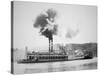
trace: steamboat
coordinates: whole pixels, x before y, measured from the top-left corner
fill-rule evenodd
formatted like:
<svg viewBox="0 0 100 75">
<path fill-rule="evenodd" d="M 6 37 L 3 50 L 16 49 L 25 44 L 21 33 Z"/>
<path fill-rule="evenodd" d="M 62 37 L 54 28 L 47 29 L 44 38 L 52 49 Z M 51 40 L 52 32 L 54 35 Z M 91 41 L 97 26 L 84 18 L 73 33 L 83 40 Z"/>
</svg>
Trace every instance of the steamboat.
<svg viewBox="0 0 100 75">
<path fill-rule="evenodd" d="M 28 52 L 26 54 L 26 58 L 24 59 L 19 60 L 18 63 L 40 63 L 44 62 L 42 63 L 47 62 L 51 62 L 64 61 L 78 60 L 85 59 L 89 59 L 93 58 L 92 54 L 87 54 L 89 53 L 85 54 L 87 53 L 82 53 L 82 54 L 79 52 L 77 52 L 76 56 L 72 56 L 75 58 L 69 58 L 70 56 L 67 52 L 63 51 L 65 52 L 58 53 L 52 52 L 53 53 L 49 52 L 30 52 L 32 53 Z M 79 53 L 80 53 L 80 54 L 79 55 Z M 77 54 L 78 54 L 78 55 L 77 56 Z"/>
<path fill-rule="evenodd" d="M 18 63 L 37 63 L 46 62 L 50 62 L 63 61 L 67 61 L 68 59 L 68 55 L 55 53 L 50 54 L 49 52 L 37 52 L 33 53 L 27 53 L 27 55 L 26 59 L 19 60 Z"/>
</svg>

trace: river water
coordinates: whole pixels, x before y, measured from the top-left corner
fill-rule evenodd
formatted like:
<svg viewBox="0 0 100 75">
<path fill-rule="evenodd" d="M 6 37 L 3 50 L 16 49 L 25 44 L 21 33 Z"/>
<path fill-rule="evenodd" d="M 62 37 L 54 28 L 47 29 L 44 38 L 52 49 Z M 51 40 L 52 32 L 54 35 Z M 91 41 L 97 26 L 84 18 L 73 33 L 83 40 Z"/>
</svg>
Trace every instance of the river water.
<svg viewBox="0 0 100 75">
<path fill-rule="evenodd" d="M 69 71 L 82 70 L 97 69 L 97 58 L 93 58 L 93 59 L 80 60 L 68 61 L 52 62 L 42 63 L 38 63 L 24 64 L 19 64 L 16 62 L 14 62 L 14 74 L 25 74 L 30 73 L 28 74 L 32 73 L 36 73 L 51 72 L 65 71 Z"/>
</svg>

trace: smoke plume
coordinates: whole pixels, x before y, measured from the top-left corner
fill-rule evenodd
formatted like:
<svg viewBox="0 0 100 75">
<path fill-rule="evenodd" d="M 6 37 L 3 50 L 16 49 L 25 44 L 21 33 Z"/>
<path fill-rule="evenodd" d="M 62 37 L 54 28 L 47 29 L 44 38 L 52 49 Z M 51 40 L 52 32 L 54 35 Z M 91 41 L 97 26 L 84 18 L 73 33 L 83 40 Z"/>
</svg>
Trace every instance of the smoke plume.
<svg viewBox="0 0 100 75">
<path fill-rule="evenodd" d="M 41 14 L 37 16 L 36 21 L 35 21 L 34 25 L 33 25 L 35 28 L 39 28 L 40 30 L 41 35 L 44 35 L 46 37 L 50 39 L 51 38 L 51 40 L 53 35 L 57 35 L 57 28 L 58 26 L 55 24 L 54 25 L 51 25 L 48 23 L 47 19 L 52 21 L 52 22 L 55 22 L 55 19 L 57 15 L 57 12 L 54 10 L 53 9 L 49 9 L 46 11 L 46 14 Z M 47 15 L 46 15 L 47 14 Z"/>
<path fill-rule="evenodd" d="M 39 14 L 41 15 L 38 15 L 35 22 L 33 26 L 36 28 L 44 28 L 47 24 L 47 20 L 46 22 L 47 16 L 48 15 L 43 14 Z"/>
<path fill-rule="evenodd" d="M 56 19 L 56 18 L 58 15 L 57 15 L 57 12 L 54 9 L 49 9 L 45 12 L 46 14 L 44 14 L 43 13 L 38 15 L 36 18 L 34 25 L 33 25 L 36 28 L 40 29 L 41 36 L 42 35 L 48 38 L 49 40 L 52 40 L 53 39 L 53 35 L 57 35 L 58 34 L 59 35 L 61 32 L 60 32 L 61 31 L 61 28 L 58 29 L 58 25 L 57 24 L 53 24 L 53 25 L 52 24 L 49 24 L 47 20 L 49 20 L 52 21 L 54 23 Z M 64 35 L 64 37 L 66 37 L 67 39 L 71 39 L 77 36 L 79 32 L 79 29 L 77 28 L 75 29 L 74 27 L 67 29 L 67 31 L 64 33 L 61 34 Z M 76 26 L 77 27 L 77 26 Z M 73 28 L 74 28 L 74 29 Z M 64 29 L 63 30 L 64 30 Z M 60 31 L 59 31 L 60 30 Z"/>
<path fill-rule="evenodd" d="M 77 36 L 79 32 L 79 29 L 74 30 L 70 28 L 71 29 L 67 29 L 66 36 L 66 38 L 71 39 Z"/>
</svg>

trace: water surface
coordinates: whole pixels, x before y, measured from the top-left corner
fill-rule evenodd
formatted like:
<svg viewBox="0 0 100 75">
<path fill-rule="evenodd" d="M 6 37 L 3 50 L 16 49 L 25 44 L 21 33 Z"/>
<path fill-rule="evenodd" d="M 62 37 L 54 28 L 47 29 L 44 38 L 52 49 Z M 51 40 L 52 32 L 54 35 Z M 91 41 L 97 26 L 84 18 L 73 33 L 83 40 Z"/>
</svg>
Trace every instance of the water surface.
<svg viewBox="0 0 100 75">
<path fill-rule="evenodd" d="M 24 74 L 31 73 L 36 73 L 47 72 L 51 72 L 66 71 L 70 71 L 81 70 L 96 69 L 97 69 L 97 58 L 93 58 L 93 59 L 80 60 L 68 61 L 53 62 L 42 63 L 38 63 L 24 64 L 19 64 L 15 62 L 14 65 L 14 73 L 17 74 L 23 74 L 26 73 Z"/>
</svg>

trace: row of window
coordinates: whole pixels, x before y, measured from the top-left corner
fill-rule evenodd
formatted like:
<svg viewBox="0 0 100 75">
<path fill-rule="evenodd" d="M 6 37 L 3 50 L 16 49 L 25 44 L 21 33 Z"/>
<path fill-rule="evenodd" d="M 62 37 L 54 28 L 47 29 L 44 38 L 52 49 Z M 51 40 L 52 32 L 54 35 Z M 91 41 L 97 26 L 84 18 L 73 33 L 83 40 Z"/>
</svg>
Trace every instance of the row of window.
<svg viewBox="0 0 100 75">
<path fill-rule="evenodd" d="M 40 59 L 63 59 L 68 57 L 65 56 L 53 56 L 47 57 L 41 56 L 37 58 Z M 32 56 L 29 56 L 28 59 L 34 59 L 36 57 Z"/>
</svg>

